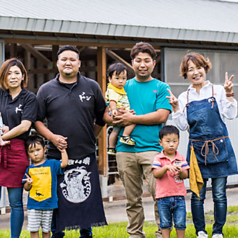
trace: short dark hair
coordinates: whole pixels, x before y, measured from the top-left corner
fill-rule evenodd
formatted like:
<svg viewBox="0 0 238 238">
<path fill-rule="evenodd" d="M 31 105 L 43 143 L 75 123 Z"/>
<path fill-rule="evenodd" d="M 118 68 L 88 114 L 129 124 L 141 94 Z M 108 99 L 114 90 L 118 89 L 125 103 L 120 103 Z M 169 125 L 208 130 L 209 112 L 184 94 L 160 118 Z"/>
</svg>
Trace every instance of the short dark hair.
<svg viewBox="0 0 238 238">
<path fill-rule="evenodd" d="M 172 125 L 168 125 L 164 126 L 160 131 L 159 134 L 159 138 L 162 139 L 163 137 L 163 136 L 171 134 L 175 134 L 178 135 L 178 139 L 179 137 L 179 132 L 178 128 Z"/>
<path fill-rule="evenodd" d="M 155 50 L 152 45 L 146 42 L 140 42 L 135 44 L 131 50 L 130 56 L 132 60 L 140 53 L 148 53 L 154 61 L 156 59 L 157 55 L 155 51 Z"/>
<path fill-rule="evenodd" d="M 45 147 L 45 143 L 43 138 L 41 136 L 35 135 L 31 135 L 33 136 L 29 136 L 26 141 L 25 145 L 26 153 L 27 151 L 28 153 L 29 147 L 34 147 L 37 145 L 35 144 L 40 144 L 43 148 Z"/>
<path fill-rule="evenodd" d="M 64 51 L 68 50 L 76 52 L 80 58 L 80 53 L 78 49 L 74 46 L 70 45 L 65 45 L 63 46 L 58 50 L 57 55 L 58 56 Z"/>
<path fill-rule="evenodd" d="M 118 75 L 126 70 L 127 70 L 126 66 L 121 63 L 114 63 L 110 65 L 107 71 L 107 76 L 111 78 L 114 72 L 116 72 L 116 75 Z"/>
</svg>

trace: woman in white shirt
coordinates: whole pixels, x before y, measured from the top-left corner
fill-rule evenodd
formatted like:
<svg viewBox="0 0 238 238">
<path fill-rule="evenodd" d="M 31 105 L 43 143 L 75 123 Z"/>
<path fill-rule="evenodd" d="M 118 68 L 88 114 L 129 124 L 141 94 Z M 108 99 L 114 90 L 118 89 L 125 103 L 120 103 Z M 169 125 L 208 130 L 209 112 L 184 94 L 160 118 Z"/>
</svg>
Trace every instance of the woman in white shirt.
<svg viewBox="0 0 238 238">
<path fill-rule="evenodd" d="M 204 238 L 208 237 L 205 227 L 205 219 L 203 206 L 206 193 L 206 182 L 210 177 L 212 181 L 212 189 L 214 205 L 214 213 L 213 238 L 223 238 L 222 230 L 226 220 L 227 206 L 226 189 L 227 175 L 238 174 L 235 155 L 229 138 L 226 126 L 224 122 L 224 118 L 233 119 L 237 116 L 237 103 L 234 97 L 232 80 L 233 76 L 229 79 L 226 72 L 224 87 L 220 85 L 214 85 L 206 80 L 206 75 L 212 66 L 209 60 L 204 58 L 200 53 L 190 53 L 185 55 L 180 66 L 180 72 L 184 79 L 188 79 L 191 83 L 187 91 L 183 92 L 177 99 L 170 91 L 170 97 L 168 97 L 173 109 L 172 117 L 178 127 L 182 130 L 188 130 L 189 134 L 189 139 L 187 156 L 187 160 L 190 165 L 190 145 L 194 148 L 195 153 L 204 184 L 199 193 L 199 198 L 193 191 L 191 201 L 193 220 L 198 238 Z"/>
</svg>

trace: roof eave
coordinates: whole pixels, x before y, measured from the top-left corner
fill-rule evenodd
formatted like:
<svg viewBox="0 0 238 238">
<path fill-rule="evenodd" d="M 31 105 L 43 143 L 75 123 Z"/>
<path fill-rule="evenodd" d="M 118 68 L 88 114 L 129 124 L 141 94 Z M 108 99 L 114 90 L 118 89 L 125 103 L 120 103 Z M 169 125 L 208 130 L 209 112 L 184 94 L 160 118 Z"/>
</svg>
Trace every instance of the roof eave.
<svg viewBox="0 0 238 238">
<path fill-rule="evenodd" d="M 216 42 L 227 43 L 238 43 L 238 32 L 232 32 L 210 31 L 191 29 L 180 29 L 149 26 L 120 25 L 113 24 L 99 23 L 83 22 L 69 21 L 46 19 L 38 19 L 26 18 L 14 17 L 0 16 L 0 29 L 5 30 L 25 31 L 34 32 L 39 32 L 80 34 L 92 35 L 107 36 L 135 37 L 138 38 L 164 39 L 173 40 L 198 41 Z"/>
</svg>

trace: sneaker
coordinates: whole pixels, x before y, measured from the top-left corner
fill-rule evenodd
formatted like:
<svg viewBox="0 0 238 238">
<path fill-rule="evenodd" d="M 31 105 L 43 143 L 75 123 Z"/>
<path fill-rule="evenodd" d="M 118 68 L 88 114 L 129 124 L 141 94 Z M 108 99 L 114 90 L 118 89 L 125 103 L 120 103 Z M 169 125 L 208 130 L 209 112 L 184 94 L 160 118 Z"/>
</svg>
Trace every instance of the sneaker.
<svg viewBox="0 0 238 238">
<path fill-rule="evenodd" d="M 212 238 L 223 238 L 223 235 L 221 234 L 216 234 L 212 235 Z"/>
<path fill-rule="evenodd" d="M 114 148 L 108 148 L 107 153 L 109 155 L 116 155 L 116 149 Z"/>
<path fill-rule="evenodd" d="M 208 235 L 203 231 L 199 231 L 198 234 L 197 238 L 208 238 Z"/>
<path fill-rule="evenodd" d="M 136 142 L 129 136 L 121 136 L 120 141 L 122 143 L 132 146 L 136 145 Z"/>
</svg>

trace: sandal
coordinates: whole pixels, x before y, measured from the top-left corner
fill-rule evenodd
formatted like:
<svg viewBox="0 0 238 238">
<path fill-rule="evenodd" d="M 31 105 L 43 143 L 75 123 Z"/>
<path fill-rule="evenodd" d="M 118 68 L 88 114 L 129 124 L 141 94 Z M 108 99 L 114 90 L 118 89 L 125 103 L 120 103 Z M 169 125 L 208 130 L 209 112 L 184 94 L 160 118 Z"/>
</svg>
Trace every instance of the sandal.
<svg viewBox="0 0 238 238">
<path fill-rule="evenodd" d="M 131 146 L 135 146 L 136 144 L 136 142 L 129 136 L 121 136 L 120 141 L 120 142 Z"/>
<path fill-rule="evenodd" d="M 107 150 L 107 154 L 110 155 L 116 155 L 116 149 L 114 148 L 108 148 Z"/>
</svg>

